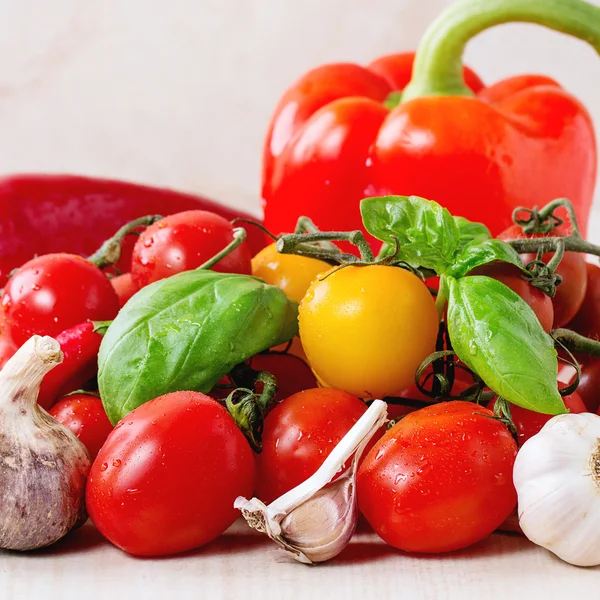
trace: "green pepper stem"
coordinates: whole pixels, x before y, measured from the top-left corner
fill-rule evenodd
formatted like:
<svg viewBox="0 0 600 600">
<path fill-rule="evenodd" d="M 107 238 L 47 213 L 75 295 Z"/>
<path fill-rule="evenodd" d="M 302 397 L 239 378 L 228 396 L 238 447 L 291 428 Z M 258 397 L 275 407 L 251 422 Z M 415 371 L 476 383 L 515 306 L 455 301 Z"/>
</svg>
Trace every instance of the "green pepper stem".
<svg viewBox="0 0 600 600">
<path fill-rule="evenodd" d="M 247 234 L 244 228 L 239 227 L 233 229 L 233 239 L 227 246 L 214 256 L 196 269 L 197 270 L 206 270 L 211 268 L 245 241 Z"/>
<path fill-rule="evenodd" d="M 133 232 L 140 227 L 146 227 L 161 219 L 161 215 L 147 215 L 131 221 L 123 226 L 110 238 L 104 242 L 98 250 L 87 259 L 100 268 L 105 268 L 114 264 L 120 259 L 122 242 L 125 237 Z"/>
<path fill-rule="evenodd" d="M 466 45 L 474 36 L 493 26 L 510 22 L 524 22 L 535 23 L 586 41 L 600 54 L 600 8 L 582 0 L 459 0 L 447 8 L 427 29 L 417 50 L 411 81 L 402 95 L 402 101 L 425 96 L 472 96 L 473 92 L 467 87 L 464 81 L 461 59 Z"/>
</svg>

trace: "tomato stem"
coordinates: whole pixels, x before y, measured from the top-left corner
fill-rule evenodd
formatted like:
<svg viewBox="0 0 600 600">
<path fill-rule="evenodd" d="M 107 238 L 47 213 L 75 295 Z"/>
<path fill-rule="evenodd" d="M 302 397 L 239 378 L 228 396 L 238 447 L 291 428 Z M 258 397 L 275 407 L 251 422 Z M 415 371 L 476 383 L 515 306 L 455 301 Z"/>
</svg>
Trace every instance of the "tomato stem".
<svg viewBox="0 0 600 600">
<path fill-rule="evenodd" d="M 584 353 L 596 357 L 600 357 L 600 341 L 583 336 L 571 330 L 564 328 L 560 328 L 551 331 L 552 337 L 561 344 L 565 346 L 571 353 Z"/>
<path fill-rule="evenodd" d="M 110 238 L 103 243 L 98 250 L 88 257 L 88 260 L 100 268 L 105 268 L 114 264 L 120 259 L 121 253 L 122 241 L 127 235 L 132 234 L 138 227 L 146 227 L 161 219 L 161 215 L 148 215 L 132 220 L 124 225 Z"/>
<path fill-rule="evenodd" d="M 284 254 L 296 254 L 340 264 L 350 264 L 359 262 L 368 263 L 373 263 L 375 259 L 370 246 L 360 230 L 348 232 L 317 232 L 301 234 L 296 233 L 281 236 L 277 243 L 277 251 Z M 346 241 L 356 246 L 360 253 L 360 259 L 354 255 L 342 253 L 335 246 L 331 247 L 316 246 L 319 242 Z"/>
<path fill-rule="evenodd" d="M 245 241 L 247 234 L 244 228 L 239 227 L 233 229 L 233 240 L 223 249 L 210 259 L 198 267 L 196 270 L 206 270 L 210 269 L 226 256 L 230 254 L 234 250 Z"/>
</svg>

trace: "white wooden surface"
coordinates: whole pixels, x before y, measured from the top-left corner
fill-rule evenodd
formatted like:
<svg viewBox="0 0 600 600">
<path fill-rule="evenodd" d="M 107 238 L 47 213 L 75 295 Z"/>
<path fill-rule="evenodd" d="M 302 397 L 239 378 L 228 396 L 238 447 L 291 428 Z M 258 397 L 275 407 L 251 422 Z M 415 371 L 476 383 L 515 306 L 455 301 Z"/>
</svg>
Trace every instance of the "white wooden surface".
<svg viewBox="0 0 600 600">
<path fill-rule="evenodd" d="M 291 561 L 267 538 L 251 530 L 241 520 L 218 540 L 197 551 L 181 556 L 158 559 L 138 559 L 130 557 L 108 544 L 89 523 L 54 548 L 29 554 L 0 553 L 0 599 L 5 600 L 119 600 L 125 598 L 135 600 L 238 600 L 353 599 L 490 600 L 553 598 L 591 600 L 600 597 L 600 569 L 583 569 L 570 566 L 520 536 L 495 534 L 488 539 L 466 550 L 437 557 L 419 557 L 395 551 L 365 529 L 356 533 L 351 544 L 337 559 L 320 566 L 310 567 Z"/>
</svg>

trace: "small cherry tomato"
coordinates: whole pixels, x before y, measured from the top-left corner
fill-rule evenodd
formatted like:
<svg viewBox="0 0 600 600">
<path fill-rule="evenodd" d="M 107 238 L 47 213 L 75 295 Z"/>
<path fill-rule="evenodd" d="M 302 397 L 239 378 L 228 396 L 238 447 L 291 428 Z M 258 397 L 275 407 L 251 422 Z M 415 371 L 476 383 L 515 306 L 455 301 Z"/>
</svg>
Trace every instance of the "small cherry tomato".
<svg viewBox="0 0 600 600">
<path fill-rule="evenodd" d="M 512 471 L 517 451 L 516 443 L 505 426 L 493 417 L 493 413 L 484 407 L 469 402 L 453 401 L 430 406 L 407 415 L 388 431 L 373 447 L 359 468 L 357 483 L 359 508 L 378 535 L 389 544 L 404 551 L 434 553 L 461 549 L 487 537 L 507 518 L 516 505 L 517 498 L 512 479 Z"/>
<path fill-rule="evenodd" d="M 321 274 L 329 270 L 331 266 L 325 262 L 312 258 L 297 255 L 277 253 L 276 244 L 271 244 L 259 252 L 252 260 L 252 275 L 260 278 L 269 284 L 279 287 L 288 297 L 299 303 L 302 299 L 311 283 Z"/>
<path fill-rule="evenodd" d="M 252 368 L 258 371 L 266 371 L 272 374 L 276 378 L 278 389 L 276 397 L 277 400 L 282 400 L 292 395 L 302 391 L 317 387 L 317 383 L 314 375 L 307 364 L 300 358 L 290 354 L 269 353 L 256 355 L 250 359 L 249 363 Z"/>
<path fill-rule="evenodd" d="M 137 556 L 157 556 L 178 553 L 202 546 L 222 534 L 235 520 L 240 513 L 232 506 L 237 496 L 251 497 L 256 479 L 254 456 L 248 443 L 230 415 L 219 403 L 200 393 L 186 391 L 170 393 L 143 404 L 121 420 L 109 435 L 92 466 L 86 488 L 86 505 L 93 523 L 106 538 L 124 551 Z"/>
<path fill-rule="evenodd" d="M 4 335 L 0 335 L 0 370 L 8 360 L 14 355 L 17 350 L 17 348 L 8 337 Z"/>
<path fill-rule="evenodd" d="M 526 281 L 517 267 L 508 263 L 499 262 L 495 262 L 477 268 L 470 272 L 469 275 L 482 275 L 490 277 L 499 281 L 508 287 L 520 296 L 533 310 L 545 331 L 548 332 L 552 329 L 554 318 L 554 311 L 552 299 L 539 289 L 533 286 Z"/>
<path fill-rule="evenodd" d="M 100 398 L 94 395 L 74 393 L 59 400 L 49 411 L 50 415 L 73 432 L 87 448 L 93 461 L 113 428 L 105 412 Z"/>
<path fill-rule="evenodd" d="M 119 310 L 118 298 L 108 278 L 97 266 L 81 257 L 69 254 L 49 254 L 37 257 L 24 264 L 7 282 L 1 302 L 5 318 L 4 332 L 10 336 L 16 345 L 20 346 L 34 334 L 55 336 L 64 330 L 87 320 L 101 321 L 113 319 Z"/>
<path fill-rule="evenodd" d="M 137 286 L 134 284 L 131 273 L 125 273 L 111 278 L 110 280 L 119 300 L 119 307 L 122 308 L 125 304 L 138 290 Z"/>
<path fill-rule="evenodd" d="M 318 379 L 325 386 L 341 389 L 363 398 L 380 398 L 394 395 L 412 384 L 417 367 L 435 348 L 438 329 L 438 317 L 433 298 L 423 282 L 411 272 L 397 267 L 379 265 L 361 266 L 349 266 L 329 272 L 311 284 L 299 307 L 299 325 L 300 337 L 310 365 Z"/>
<path fill-rule="evenodd" d="M 597 412 L 600 408 L 600 358 L 586 355 L 577 357 L 581 370 L 581 377 L 576 392 L 581 398 L 588 412 Z M 567 379 L 570 384 L 574 382 L 576 375 L 573 368 L 569 367 L 569 375 Z"/>
<path fill-rule="evenodd" d="M 303 391 L 287 398 L 274 408 L 265 419 L 262 437 L 263 449 L 257 457 L 257 479 L 256 494 L 264 503 L 269 503 L 301 483 L 317 471 L 325 459 L 342 438 L 366 411 L 366 405 L 357 397 L 342 391 L 328 388 L 317 388 Z"/>
<path fill-rule="evenodd" d="M 570 321 L 575 315 L 581 306 L 585 295 L 587 279 L 584 255 L 576 252 L 566 252 L 555 272 L 562 276 L 562 282 L 557 286 L 555 296 L 551 299 L 554 307 L 554 328 L 561 327 Z M 525 235 L 519 225 L 513 225 L 501 233 L 498 238 L 504 240 L 532 237 L 543 237 L 554 236 L 563 237 L 569 235 L 568 229 L 563 226 L 556 227 L 550 234 L 543 234 Z M 536 259 L 535 254 L 525 254 L 521 256 L 524 265 Z M 542 260 L 547 264 L 552 257 L 554 253 L 547 253 L 542 256 Z"/>
<path fill-rule="evenodd" d="M 568 325 L 569 328 L 585 336 L 600 340 L 600 266 L 594 263 L 586 263 L 585 266 L 587 274 L 587 285 L 583 301 L 576 315 Z"/>
<path fill-rule="evenodd" d="M 212 212 L 199 210 L 191 210 L 168 216 L 154 223 L 141 233 L 134 247 L 131 264 L 131 271 L 133 280 L 138 289 L 156 281 L 187 270 L 195 269 L 217 254 L 233 241 L 233 226 L 224 218 Z M 212 270 L 219 272 L 251 274 L 251 256 L 247 243 L 243 242 L 214 266 Z"/>
<path fill-rule="evenodd" d="M 518 443 L 521 447 L 524 442 L 538 433 L 542 428 L 553 416 L 529 410 L 510 404 L 511 417 L 517 431 Z M 571 413 L 576 414 L 587 412 L 586 406 L 577 391 L 563 398 L 566 407 Z M 493 411 L 496 403 L 496 398 L 489 403 L 488 408 Z"/>
</svg>

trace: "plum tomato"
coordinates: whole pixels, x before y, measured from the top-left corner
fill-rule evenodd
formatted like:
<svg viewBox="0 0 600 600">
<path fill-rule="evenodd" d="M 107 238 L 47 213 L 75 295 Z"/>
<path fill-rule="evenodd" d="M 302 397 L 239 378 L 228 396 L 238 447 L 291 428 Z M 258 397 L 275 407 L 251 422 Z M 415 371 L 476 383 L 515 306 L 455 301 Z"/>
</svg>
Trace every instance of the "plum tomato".
<svg viewBox="0 0 600 600">
<path fill-rule="evenodd" d="M 342 391 L 328 388 L 319 388 L 302 391 L 285 399 L 271 411 L 265 419 L 262 437 L 263 447 L 262 451 L 257 457 L 257 479 L 256 494 L 264 503 L 269 503 L 301 483 L 317 471 L 325 459 L 342 438 L 366 411 L 366 405 L 357 397 Z"/>
<path fill-rule="evenodd" d="M 317 387 L 317 383 L 315 377 L 310 368 L 301 358 L 291 354 L 273 353 L 260 354 L 256 355 L 250 359 L 249 363 L 252 368 L 258 371 L 266 371 L 272 374 L 276 379 L 278 388 L 276 398 L 278 400 L 282 400 L 301 391 Z"/>
<path fill-rule="evenodd" d="M 498 262 L 494 262 L 478 267 L 469 273 L 469 275 L 481 275 L 490 277 L 499 281 L 508 287 L 520 296 L 533 310 L 545 331 L 548 332 L 552 329 L 554 318 L 554 311 L 552 299 L 539 289 L 531 285 L 523 278 L 519 269 L 515 266 L 508 263 Z"/>
<path fill-rule="evenodd" d="M 209 211 L 191 210 L 168 216 L 154 223 L 141 233 L 134 247 L 131 264 L 131 271 L 133 280 L 138 289 L 159 280 L 184 271 L 197 268 L 224 249 L 233 239 L 233 225 L 223 217 Z M 247 243 L 243 242 L 229 254 L 220 260 L 212 269 L 218 272 L 251 274 L 251 255 Z"/>
<path fill-rule="evenodd" d="M 389 430 L 373 447 L 360 466 L 357 481 L 359 509 L 379 536 L 390 545 L 408 552 L 435 553 L 461 549 L 487 537 L 507 518 L 516 505 L 517 498 L 511 475 L 518 447 L 507 428 L 487 409 L 471 402 L 453 401 L 427 407 L 407 415 Z"/>
<path fill-rule="evenodd" d="M 434 301 L 428 289 L 418 277 L 408 270 L 391 266 L 372 265 L 335 268 L 313 282 L 302 300 L 299 310 L 299 327 L 300 337 L 310 365 L 318 380 L 325 386 L 344 390 L 362 398 L 380 398 L 394 395 L 409 386 L 413 381 L 417 367 L 435 348 L 438 329 L 438 317 Z"/>
<path fill-rule="evenodd" d="M 87 509 L 94 524 L 107 539 L 124 551 L 137 556 L 158 556 L 182 552 L 202 546 L 222 534 L 235 520 L 239 513 L 232 505 L 238 495 L 250 497 L 254 491 L 255 477 L 254 455 L 246 439 L 229 414 L 218 402 L 198 392 L 184 391 L 170 393 L 143 404 L 121 420 L 109 435 L 92 466 L 86 488 Z"/>
<path fill-rule="evenodd" d="M 331 266 L 324 262 L 313 258 L 290 254 L 282 254 L 277 252 L 275 244 L 270 244 L 252 258 L 252 275 L 262 279 L 267 283 L 278 287 L 290 298 L 299 303 L 302 299 L 311 283 L 321 274 L 329 270 Z"/>
<path fill-rule="evenodd" d="M 511 417 L 517 431 L 518 445 L 521 446 L 530 438 L 538 433 L 542 428 L 553 416 L 525 409 L 511 404 L 510 407 Z M 587 412 L 586 406 L 577 391 L 563 398 L 566 407 L 571 413 L 576 414 Z M 494 399 L 488 404 L 488 408 L 493 411 L 496 403 L 496 399 Z"/>
<path fill-rule="evenodd" d="M 119 310 L 118 298 L 107 276 L 95 265 L 82 257 L 70 254 L 59 253 L 43 255 L 30 260 L 17 270 L 7 283 L 2 296 L 1 304 L 5 320 L 4 332 L 10 336 L 16 345 L 20 346 L 34 334 L 55 336 L 64 330 L 87 320 L 103 321 L 113 319 Z"/>
<path fill-rule="evenodd" d="M 81 393 L 74 393 L 61 399 L 49 410 L 49 414 L 54 417 L 57 421 L 72 431 L 88 449 L 92 460 L 96 457 L 99 451 L 113 427 L 108 418 L 103 407 L 101 399 L 97 396 Z"/>
<path fill-rule="evenodd" d="M 583 301 L 576 315 L 568 324 L 568 328 L 574 330 L 582 335 L 596 339 L 600 339 L 600 266 L 594 263 L 586 263 L 585 266 L 587 274 L 587 285 Z"/>
<path fill-rule="evenodd" d="M 586 265 L 583 254 L 575 252 L 566 252 L 556 271 L 562 278 L 562 282 L 557 286 L 555 295 L 552 299 L 554 310 L 554 328 L 561 327 L 568 323 L 575 315 L 581 306 L 585 295 L 587 282 Z M 519 225 L 513 225 L 498 235 L 499 239 L 505 240 L 529 237 L 546 237 L 546 234 L 525 235 Z M 569 235 L 568 229 L 564 226 L 559 226 L 547 235 L 563 237 Z M 536 259 L 535 254 L 524 254 L 520 255 L 525 265 Z M 552 253 L 547 253 L 542 256 L 542 260 L 546 263 L 552 258 Z"/>
<path fill-rule="evenodd" d="M 119 307 L 122 308 L 125 304 L 138 290 L 137 286 L 134 284 L 131 273 L 125 273 L 109 279 L 118 297 L 119 303 Z"/>
</svg>

